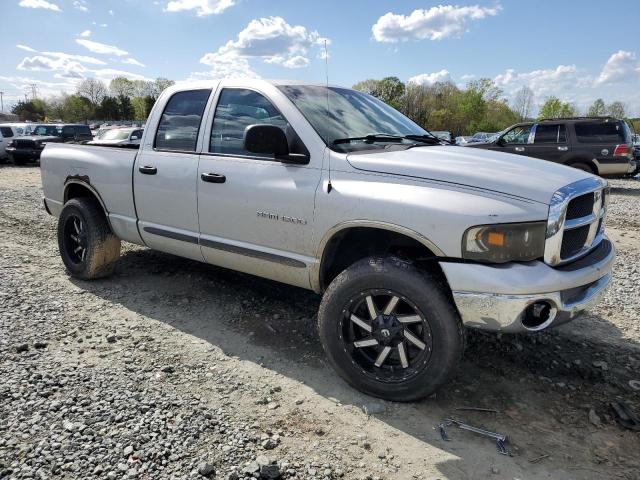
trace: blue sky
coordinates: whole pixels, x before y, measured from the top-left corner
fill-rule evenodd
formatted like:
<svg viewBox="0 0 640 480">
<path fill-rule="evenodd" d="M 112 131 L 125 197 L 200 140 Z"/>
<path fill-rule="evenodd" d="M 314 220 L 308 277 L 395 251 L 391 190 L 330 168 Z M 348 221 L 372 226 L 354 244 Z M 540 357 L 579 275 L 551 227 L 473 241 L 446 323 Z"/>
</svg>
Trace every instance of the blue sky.
<svg viewBox="0 0 640 480">
<path fill-rule="evenodd" d="M 584 108 L 597 97 L 624 102 L 631 114 L 640 115 L 640 0 L 579 1 L 541 0 L 530 1 L 512 0 L 439 3 L 427 1 L 373 0 L 154 0 L 0 0 L 2 59 L 0 63 L 0 91 L 4 91 L 5 107 L 20 98 L 35 83 L 41 96 L 72 91 L 82 78 L 93 77 L 107 81 L 118 75 L 147 80 L 160 76 L 176 80 L 239 75 L 324 81 L 324 40 L 328 42 L 330 83 L 349 86 L 362 79 L 396 75 L 404 81 L 426 83 L 449 79 L 463 86 L 469 79 L 485 77 L 494 78 L 509 99 L 523 84 L 533 88 L 538 103 L 553 94 Z"/>
</svg>

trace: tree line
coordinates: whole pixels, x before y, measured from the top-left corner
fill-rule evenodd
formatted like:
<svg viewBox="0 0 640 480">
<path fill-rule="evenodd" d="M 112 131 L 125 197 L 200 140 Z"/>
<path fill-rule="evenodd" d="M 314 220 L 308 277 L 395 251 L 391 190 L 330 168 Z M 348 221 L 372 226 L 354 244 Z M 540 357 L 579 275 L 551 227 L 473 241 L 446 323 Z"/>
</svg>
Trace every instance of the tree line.
<svg viewBox="0 0 640 480">
<path fill-rule="evenodd" d="M 449 81 L 425 85 L 410 82 L 404 83 L 396 77 L 386 77 L 382 79 L 369 79 L 356 83 L 353 88 L 375 96 L 403 113 L 426 129 L 436 131 L 450 131 L 457 135 L 471 135 L 477 131 L 492 132 L 500 131 L 517 122 L 531 120 L 535 104 L 535 95 L 529 87 L 523 86 L 509 102 L 494 81 L 487 78 L 472 81 L 462 88 Z M 37 98 L 18 102 L 11 111 L 27 121 L 61 120 L 65 122 L 85 122 L 89 120 L 115 121 L 122 120 L 145 121 L 157 99 L 164 89 L 174 84 L 172 80 L 160 77 L 153 81 L 131 80 L 123 77 L 113 78 L 108 85 L 99 80 L 88 78 L 79 84 L 74 94 L 63 94 L 46 99 Z M 624 103 L 617 101 L 607 104 L 601 99 L 596 99 L 586 111 L 582 112 L 573 104 L 553 96 L 545 98 L 539 109 L 537 118 L 555 118 L 581 115 L 594 116 L 610 115 L 616 118 L 625 118 L 626 114 Z M 640 131 L 640 119 L 627 119 L 636 131 Z"/>
<path fill-rule="evenodd" d="M 625 118 L 626 114 L 624 103 L 617 101 L 607 105 L 602 99 L 598 99 L 584 112 L 580 112 L 576 105 L 553 96 L 545 98 L 534 119 L 533 115 L 535 100 L 534 93 L 527 85 L 518 90 L 510 102 L 505 98 L 503 90 L 492 80 L 487 78 L 471 81 L 463 89 L 449 81 L 423 85 L 411 82 L 404 83 L 396 77 L 386 77 L 380 80 L 369 79 L 356 83 L 353 88 L 374 96 L 397 109 L 421 126 L 431 131 L 449 131 L 456 135 L 471 135 L 477 132 L 498 132 L 518 122 L 546 118 L 572 117 L 581 115 L 592 116 L 601 116 L 608 115 L 618 118 Z M 634 118 L 630 123 L 640 129 L 640 120 Z"/>
<path fill-rule="evenodd" d="M 45 99 L 35 98 L 19 102 L 12 108 L 12 113 L 19 115 L 20 119 L 24 121 L 37 121 L 60 120 L 67 122 L 86 122 L 90 120 L 100 120 L 111 121 L 130 120 L 145 121 L 161 92 L 176 82 L 163 78 L 158 78 L 154 81 L 132 80 L 122 77 L 117 77 L 110 81 L 109 85 L 99 80 L 91 78 L 86 79 L 79 83 L 74 94 L 63 94 Z"/>
</svg>

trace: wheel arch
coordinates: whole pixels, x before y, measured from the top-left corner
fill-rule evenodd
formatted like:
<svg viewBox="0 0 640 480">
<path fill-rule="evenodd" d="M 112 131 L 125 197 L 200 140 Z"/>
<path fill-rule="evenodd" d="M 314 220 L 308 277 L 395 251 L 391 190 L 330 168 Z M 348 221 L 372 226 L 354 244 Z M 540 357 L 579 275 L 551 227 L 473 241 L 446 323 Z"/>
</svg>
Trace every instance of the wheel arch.
<svg viewBox="0 0 640 480">
<path fill-rule="evenodd" d="M 589 166 L 594 174 L 598 175 L 599 173 L 598 163 L 596 159 L 589 155 L 584 154 L 575 155 L 570 157 L 563 162 L 567 166 L 571 166 L 577 163 L 581 163 Z"/>
<path fill-rule="evenodd" d="M 311 284 L 314 291 L 320 293 L 325 290 L 333 278 L 349 265 L 369 256 L 390 253 L 389 249 L 403 247 L 411 251 L 411 258 L 428 258 L 445 257 L 444 252 L 435 244 L 422 234 L 408 228 L 398 225 L 384 222 L 364 220 L 356 220 L 341 223 L 328 230 L 318 245 L 316 256 L 319 259 L 311 273 Z M 359 240 L 363 242 L 358 245 L 357 251 L 348 251 L 349 240 Z"/>
<path fill-rule="evenodd" d="M 111 224 L 106 206 L 98 192 L 90 183 L 88 177 L 68 177 L 65 182 L 63 196 L 63 205 L 67 203 L 70 200 L 76 198 L 94 198 L 99 204 L 110 227 L 112 227 Z"/>
</svg>

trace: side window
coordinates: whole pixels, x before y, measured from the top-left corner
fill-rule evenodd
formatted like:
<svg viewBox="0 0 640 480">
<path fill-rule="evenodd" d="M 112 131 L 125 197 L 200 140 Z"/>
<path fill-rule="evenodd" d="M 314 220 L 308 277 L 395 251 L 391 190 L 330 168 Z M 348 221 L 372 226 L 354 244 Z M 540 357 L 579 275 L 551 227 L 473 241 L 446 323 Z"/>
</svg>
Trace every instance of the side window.
<svg viewBox="0 0 640 480">
<path fill-rule="evenodd" d="M 254 157 L 258 155 L 244 150 L 244 132 L 247 126 L 255 124 L 266 124 L 278 126 L 287 132 L 288 124 L 279 111 L 262 95 L 252 90 L 240 89 L 223 89 L 220 95 L 216 109 L 211 134 L 209 152 L 216 153 L 243 155 Z"/>
<path fill-rule="evenodd" d="M 564 124 L 538 124 L 535 133 L 534 144 L 561 143 L 566 143 L 566 130 Z"/>
<path fill-rule="evenodd" d="M 624 142 L 625 137 L 625 133 L 620 124 L 616 123 L 602 122 L 598 123 L 576 122 L 575 126 L 575 130 L 578 141 L 584 143 L 601 143 L 612 142 L 610 143 Z"/>
<path fill-rule="evenodd" d="M 74 127 L 70 126 L 63 126 L 61 135 L 63 139 L 74 138 L 75 134 L 75 130 Z"/>
<path fill-rule="evenodd" d="M 525 126 L 517 126 L 510 130 L 502 136 L 502 142 L 506 144 L 524 144 L 528 143 L 529 135 L 531 131 L 532 125 L 527 125 Z"/>
<path fill-rule="evenodd" d="M 198 134 L 204 110 L 211 90 L 194 90 L 175 93 L 170 99 L 164 109 L 155 138 L 155 148 L 168 150 L 183 151 L 195 151 Z"/>
<path fill-rule="evenodd" d="M 2 137 L 7 138 L 13 137 L 13 132 L 11 128 L 9 127 L 0 127 L 0 133 Z"/>
</svg>

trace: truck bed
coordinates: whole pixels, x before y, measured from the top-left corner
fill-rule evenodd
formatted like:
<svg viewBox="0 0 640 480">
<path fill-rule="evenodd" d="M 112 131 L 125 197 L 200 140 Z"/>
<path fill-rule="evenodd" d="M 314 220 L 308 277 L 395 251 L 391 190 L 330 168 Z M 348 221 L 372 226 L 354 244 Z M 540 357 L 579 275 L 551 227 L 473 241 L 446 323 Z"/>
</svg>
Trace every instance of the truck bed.
<svg viewBox="0 0 640 480">
<path fill-rule="evenodd" d="M 64 204 L 65 184 L 77 182 L 92 187 L 99 195 L 115 233 L 121 238 L 138 243 L 141 242 L 135 225 L 137 220 L 134 206 L 132 182 L 132 173 L 137 153 L 137 149 L 97 145 L 59 144 L 47 144 L 41 155 L 41 169 L 44 197 L 48 207 L 53 215 L 58 216 Z"/>
</svg>

